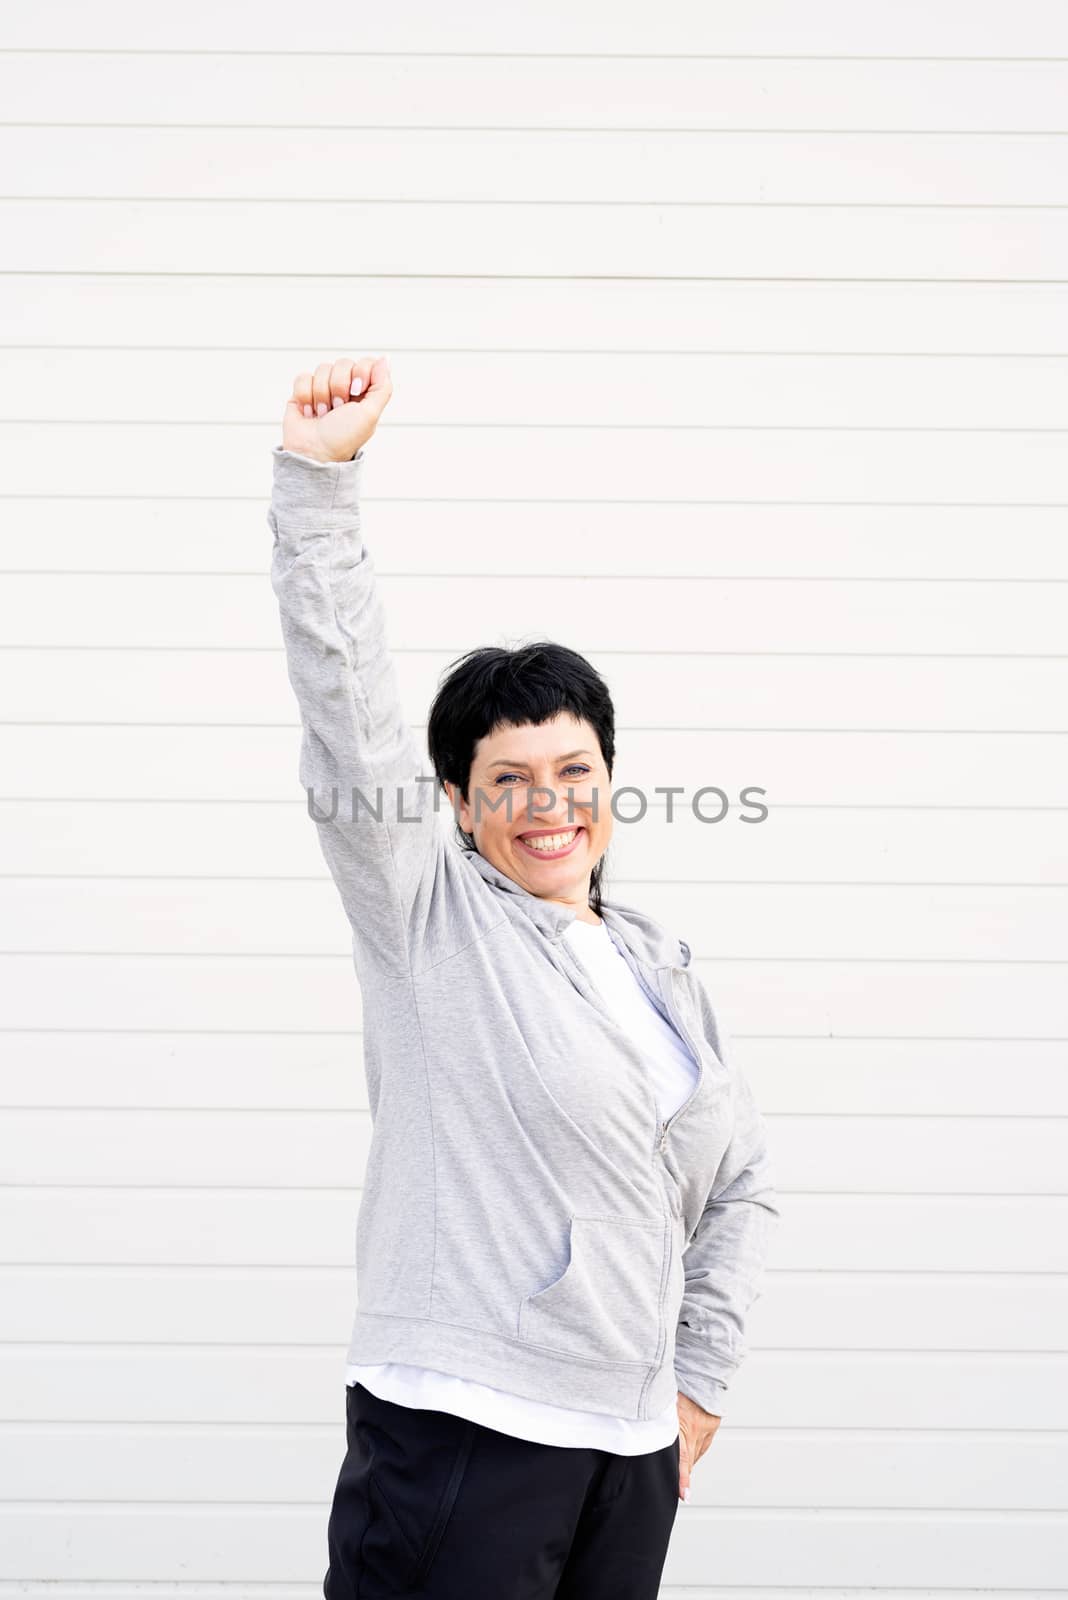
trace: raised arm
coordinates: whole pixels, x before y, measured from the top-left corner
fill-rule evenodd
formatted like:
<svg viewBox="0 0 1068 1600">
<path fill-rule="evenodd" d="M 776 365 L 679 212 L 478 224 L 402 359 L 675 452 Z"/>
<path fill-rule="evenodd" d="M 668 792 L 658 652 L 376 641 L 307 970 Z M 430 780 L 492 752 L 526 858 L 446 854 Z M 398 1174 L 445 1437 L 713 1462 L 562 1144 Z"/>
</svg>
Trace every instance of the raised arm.
<svg viewBox="0 0 1068 1600">
<path fill-rule="evenodd" d="M 298 770 L 318 832 L 320 845 L 349 919 L 358 949 L 381 971 L 401 976 L 410 969 L 413 913 L 445 839 L 435 812 L 432 772 L 403 716 L 372 559 L 361 536 L 359 501 L 364 447 L 393 391 L 387 361 L 341 359 L 297 376 L 283 419 L 283 442 L 272 449 L 273 484 L 268 523 L 273 535 L 271 583 L 278 600 L 290 682 L 296 696 L 302 728 Z"/>
</svg>

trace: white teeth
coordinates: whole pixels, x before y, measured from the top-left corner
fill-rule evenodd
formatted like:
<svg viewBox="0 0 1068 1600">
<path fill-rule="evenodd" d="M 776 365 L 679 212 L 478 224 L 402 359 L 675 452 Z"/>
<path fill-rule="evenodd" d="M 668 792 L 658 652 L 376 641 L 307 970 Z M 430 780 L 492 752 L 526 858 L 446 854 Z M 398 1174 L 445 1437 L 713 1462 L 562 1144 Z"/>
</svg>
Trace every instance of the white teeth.
<svg viewBox="0 0 1068 1600">
<path fill-rule="evenodd" d="M 543 836 L 539 838 L 528 838 L 523 841 L 529 848 L 549 852 L 563 848 L 573 840 L 579 830 L 575 829 L 569 832 L 550 836 Z"/>
</svg>

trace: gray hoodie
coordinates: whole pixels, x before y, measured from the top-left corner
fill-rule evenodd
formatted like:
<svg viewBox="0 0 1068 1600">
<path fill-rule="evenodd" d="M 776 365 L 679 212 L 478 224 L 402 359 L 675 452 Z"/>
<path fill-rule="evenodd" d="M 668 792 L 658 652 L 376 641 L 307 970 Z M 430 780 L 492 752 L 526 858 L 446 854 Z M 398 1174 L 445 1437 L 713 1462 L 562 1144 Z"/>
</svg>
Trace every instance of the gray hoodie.
<svg viewBox="0 0 1068 1600">
<path fill-rule="evenodd" d="M 600 910 L 608 932 L 655 1006 L 678 1029 L 701 1067 L 691 1098 L 662 1123 L 642 1053 L 618 1025 L 564 934 L 576 911 L 532 894 L 451 835 L 452 813 L 403 715 L 372 559 L 360 532 L 359 493 L 363 451 L 350 462 L 324 464 L 275 446 L 269 524 L 274 538 L 271 577 L 302 726 L 299 771 L 325 859 L 348 917 L 362 1002 L 365 1071 L 373 1128 L 356 1228 L 357 1310 L 347 1359 L 352 1363 L 406 1362 L 481 1382 L 530 1399 L 640 1420 L 661 1414 L 679 1390 L 720 1416 L 726 1385 L 745 1355 L 745 1313 L 762 1290 L 765 1255 L 778 1213 L 765 1127 L 746 1078 L 725 1057 L 710 999 L 692 965 L 690 948 L 637 908 L 607 899 Z"/>
</svg>

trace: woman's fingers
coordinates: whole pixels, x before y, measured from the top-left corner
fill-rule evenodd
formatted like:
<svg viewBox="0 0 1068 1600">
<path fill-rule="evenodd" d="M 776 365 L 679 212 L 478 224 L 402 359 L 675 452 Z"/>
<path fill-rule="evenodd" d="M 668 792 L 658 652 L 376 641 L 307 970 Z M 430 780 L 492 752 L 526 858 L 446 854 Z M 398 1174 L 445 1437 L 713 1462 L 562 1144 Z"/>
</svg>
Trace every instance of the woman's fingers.
<svg viewBox="0 0 1068 1600">
<path fill-rule="evenodd" d="M 332 364 L 324 361 L 317 366 L 315 370 L 312 388 L 312 403 L 314 407 L 314 412 L 317 417 L 325 415 L 331 408 L 331 378 Z"/>
<path fill-rule="evenodd" d="M 307 418 L 314 416 L 313 396 L 313 375 L 309 370 L 298 374 L 294 380 L 292 400 L 297 404 L 302 416 Z"/>
<path fill-rule="evenodd" d="M 304 371 L 295 376 L 292 398 L 304 418 L 324 415 L 327 411 L 364 394 L 370 385 L 376 358 L 366 357 L 359 360 L 343 357 L 331 363 L 321 363 L 314 372 Z"/>
<path fill-rule="evenodd" d="M 372 358 L 355 361 L 350 358 L 340 358 L 334 362 L 331 372 L 331 399 L 333 407 L 359 397 L 365 390 L 368 384 Z"/>
<path fill-rule="evenodd" d="M 681 1500 L 687 1497 L 692 1469 L 691 1456 L 691 1446 L 685 1428 L 680 1425 L 679 1478 L 679 1496 Z"/>
</svg>

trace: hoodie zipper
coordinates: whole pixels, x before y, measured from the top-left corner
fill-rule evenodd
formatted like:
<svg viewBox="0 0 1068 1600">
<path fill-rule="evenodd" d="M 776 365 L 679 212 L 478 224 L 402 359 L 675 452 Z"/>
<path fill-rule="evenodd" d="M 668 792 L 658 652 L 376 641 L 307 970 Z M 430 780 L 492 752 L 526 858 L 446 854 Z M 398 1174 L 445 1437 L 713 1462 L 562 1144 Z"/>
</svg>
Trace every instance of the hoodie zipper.
<svg viewBox="0 0 1068 1600">
<path fill-rule="evenodd" d="M 657 1120 L 657 1130 L 654 1152 L 662 1154 L 666 1147 L 668 1132 L 677 1119 L 685 1112 L 697 1095 L 702 1085 L 705 1069 L 701 1053 L 694 1045 L 693 1040 L 683 1023 L 674 1001 L 671 975 L 677 969 L 670 967 L 656 968 L 657 992 L 651 990 L 635 957 L 634 970 L 651 1000 L 660 999 L 671 1021 L 691 1052 L 698 1069 L 697 1081 L 690 1095 L 667 1120 Z"/>
<path fill-rule="evenodd" d="M 656 994 L 651 990 L 636 961 L 634 969 L 651 1000 L 660 999 L 670 1020 L 689 1049 L 698 1068 L 698 1076 L 696 1084 L 688 1097 L 668 1119 L 657 1121 L 657 1134 L 654 1146 L 655 1153 L 664 1153 L 669 1129 L 689 1107 L 700 1091 L 706 1070 L 700 1050 L 695 1048 L 693 1039 L 689 1033 L 674 1002 L 672 975 L 677 968 L 663 967 L 655 969 L 658 987 Z"/>
<path fill-rule="evenodd" d="M 578 972 L 582 980 L 581 993 L 612 1023 L 618 1027 L 618 1020 L 605 1004 L 577 954 L 562 936 L 558 940 L 561 949 L 566 950 L 566 958 L 570 963 L 573 970 Z M 654 1143 L 654 1152 L 663 1150 L 667 1124 L 659 1119 L 659 1111 L 651 1079 L 646 1071 L 645 1078 L 646 1086 L 656 1119 L 656 1135 Z M 652 992 L 636 963 L 632 969 L 645 992 L 652 997 Z"/>
<path fill-rule="evenodd" d="M 674 1000 L 672 978 L 674 968 L 660 968 L 657 973 L 660 990 L 674 1025 L 690 1050 L 698 1069 L 697 1080 L 689 1096 L 669 1118 L 659 1123 L 659 1135 L 656 1148 L 660 1154 L 664 1151 L 669 1130 L 679 1117 L 685 1113 L 700 1091 L 706 1070 L 701 1051 L 694 1048 L 694 1042 L 683 1022 Z"/>
<path fill-rule="evenodd" d="M 676 969 L 669 967 L 655 969 L 659 989 L 654 993 L 646 980 L 638 959 L 628 947 L 626 954 L 641 985 L 653 1001 L 660 998 L 671 1021 L 691 1052 L 698 1067 L 698 1079 L 689 1097 L 667 1120 L 660 1120 L 650 1081 L 649 1088 L 657 1116 L 654 1152 L 663 1154 L 669 1130 L 681 1114 L 685 1112 L 700 1090 L 705 1070 L 700 1051 L 696 1049 L 674 1003 L 670 975 Z M 597 991 L 591 989 L 591 982 L 582 963 L 560 932 L 554 941 L 567 951 L 567 958 L 573 970 L 577 969 L 584 979 L 583 992 L 612 1022 L 616 1020 L 603 1004 Z M 664 973 L 669 974 L 665 986 Z"/>
<path fill-rule="evenodd" d="M 664 999 L 659 987 L 661 969 L 656 969 L 658 984 L 658 991 L 654 992 L 647 982 L 638 957 L 626 947 L 624 957 L 651 1002 L 655 1004 L 657 998 Z M 654 1153 L 662 1153 L 665 1147 L 668 1128 L 678 1114 L 677 1111 L 671 1118 L 664 1120 L 659 1119 L 659 1110 L 651 1081 L 647 1080 L 656 1118 L 656 1136 L 654 1142 Z M 619 948 L 625 941 L 617 941 L 609 928 L 610 936 Z M 673 1013 L 669 1002 L 666 1006 L 669 1016 Z"/>
</svg>

